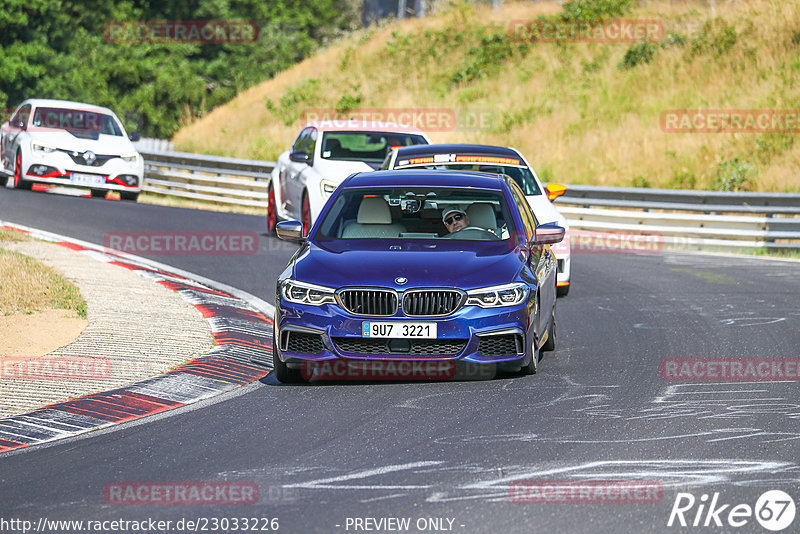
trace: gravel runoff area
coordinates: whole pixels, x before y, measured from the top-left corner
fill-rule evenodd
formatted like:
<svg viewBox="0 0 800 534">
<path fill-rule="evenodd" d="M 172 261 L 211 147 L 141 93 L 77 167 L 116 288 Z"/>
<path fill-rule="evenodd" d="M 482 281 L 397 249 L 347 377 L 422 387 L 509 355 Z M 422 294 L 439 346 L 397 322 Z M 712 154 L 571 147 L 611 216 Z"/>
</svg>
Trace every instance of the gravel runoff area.
<svg viewBox="0 0 800 534">
<path fill-rule="evenodd" d="M 53 267 L 77 285 L 87 304 L 89 324 L 76 340 L 44 356 L 20 364 L 18 359 L 4 359 L 0 387 L 0 417 L 24 413 L 43 406 L 100 391 L 116 388 L 169 370 L 208 351 L 214 343 L 210 326 L 199 311 L 175 292 L 129 270 L 99 259 L 100 255 L 75 251 L 60 245 L 40 241 L 4 242 L 3 247 L 32 257 Z M 48 372 L 48 379 L 37 378 Z"/>
</svg>

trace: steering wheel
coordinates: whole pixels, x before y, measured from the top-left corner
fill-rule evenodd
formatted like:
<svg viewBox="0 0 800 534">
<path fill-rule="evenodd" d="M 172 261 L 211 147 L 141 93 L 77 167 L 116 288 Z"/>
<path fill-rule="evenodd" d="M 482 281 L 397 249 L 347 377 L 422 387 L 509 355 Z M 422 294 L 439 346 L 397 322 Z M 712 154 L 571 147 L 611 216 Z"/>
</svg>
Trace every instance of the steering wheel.
<svg viewBox="0 0 800 534">
<path fill-rule="evenodd" d="M 443 238 L 452 239 L 462 239 L 485 240 L 499 240 L 500 238 L 492 232 L 484 228 L 469 226 L 447 235 Z"/>
</svg>

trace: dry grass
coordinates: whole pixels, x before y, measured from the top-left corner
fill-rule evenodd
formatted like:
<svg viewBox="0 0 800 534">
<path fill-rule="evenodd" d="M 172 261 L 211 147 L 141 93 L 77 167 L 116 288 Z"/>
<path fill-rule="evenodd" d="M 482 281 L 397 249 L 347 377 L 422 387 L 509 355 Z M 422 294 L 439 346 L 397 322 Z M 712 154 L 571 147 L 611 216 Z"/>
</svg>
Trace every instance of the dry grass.
<svg viewBox="0 0 800 534">
<path fill-rule="evenodd" d="M 660 46 L 651 61 L 628 69 L 619 68 L 630 44 L 571 43 L 567 44 L 539 43 L 488 65 L 477 77 L 453 84 L 452 75 L 474 62 L 483 35 L 505 35 L 510 22 L 557 11 L 555 3 L 509 3 L 501 9 L 457 7 L 425 20 L 409 20 L 355 35 L 238 96 L 234 101 L 181 130 L 173 139 L 181 150 L 272 160 L 287 148 L 301 126 L 301 108 L 334 108 L 343 96 L 361 97 L 360 108 L 450 108 L 458 114 L 486 111 L 493 119 L 489 128 L 430 133 L 434 142 L 477 142 L 515 146 L 523 151 L 546 180 L 605 185 L 648 185 L 652 187 L 714 188 L 722 163 L 736 158 L 752 167 L 747 188 L 766 191 L 799 191 L 800 146 L 792 134 L 694 133 L 665 133 L 659 126 L 660 112 L 670 109 L 800 109 L 800 3 L 774 0 L 743 0 L 718 4 L 717 10 L 695 2 L 649 2 L 625 18 L 660 19 L 666 31 L 680 34 L 685 43 Z M 736 41 L 724 50 L 698 44 L 712 41 L 734 28 Z M 310 99 L 291 102 L 303 86 L 311 82 Z"/>
<path fill-rule="evenodd" d="M 179 197 L 161 195 L 150 193 L 141 193 L 137 201 L 140 203 L 183 208 L 198 209 L 228 213 L 236 213 L 252 215 L 266 215 L 266 209 L 262 208 L 223 204 L 196 200 Z"/>
<path fill-rule="evenodd" d="M 32 258 L 16 252 L 0 249 L 0 315 L 28 314 L 53 309 L 74 310 L 77 316 L 87 319 L 87 306 L 77 287 L 54 269 Z"/>
<path fill-rule="evenodd" d="M 22 241 L 28 241 L 32 239 L 29 236 L 22 232 L 17 231 L 13 229 L 6 228 L 0 227 L 0 242 L 5 241 L 17 242 Z"/>
</svg>

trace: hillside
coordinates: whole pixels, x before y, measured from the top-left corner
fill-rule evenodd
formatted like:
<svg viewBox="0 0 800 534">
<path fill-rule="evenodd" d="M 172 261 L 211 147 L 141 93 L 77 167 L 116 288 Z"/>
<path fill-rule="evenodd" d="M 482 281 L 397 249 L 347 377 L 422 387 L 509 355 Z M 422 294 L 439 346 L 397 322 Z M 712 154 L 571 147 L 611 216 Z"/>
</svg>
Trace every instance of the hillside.
<svg viewBox="0 0 800 534">
<path fill-rule="evenodd" d="M 475 142 L 514 146 L 522 150 L 546 181 L 607 185 L 736 190 L 800 191 L 800 143 L 795 142 L 798 124 L 783 133 L 670 133 L 661 125 L 662 113 L 675 109 L 748 110 L 800 110 L 800 3 L 771 0 L 719 2 L 716 11 L 699 2 L 651 2 L 626 9 L 627 0 L 606 0 L 603 4 L 621 6 L 622 18 L 656 20 L 664 27 L 663 39 L 659 43 L 528 42 L 509 30 L 514 20 L 556 19 L 562 10 L 556 3 L 511 3 L 498 10 L 458 3 L 433 18 L 408 20 L 356 34 L 250 89 L 179 132 L 173 137 L 179 150 L 272 160 L 287 147 L 302 126 L 304 110 L 338 109 L 348 113 L 364 108 L 446 110 L 462 125 L 451 131 L 429 131 L 434 142 Z M 578 2 L 572 1 L 572 14 L 581 15 Z"/>
</svg>

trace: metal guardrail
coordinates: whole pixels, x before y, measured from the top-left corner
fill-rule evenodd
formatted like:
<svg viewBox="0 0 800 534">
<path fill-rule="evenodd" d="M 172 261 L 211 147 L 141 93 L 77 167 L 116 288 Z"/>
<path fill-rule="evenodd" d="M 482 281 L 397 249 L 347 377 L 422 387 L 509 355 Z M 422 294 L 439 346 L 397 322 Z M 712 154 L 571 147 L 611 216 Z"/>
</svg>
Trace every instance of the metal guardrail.
<svg viewBox="0 0 800 534">
<path fill-rule="evenodd" d="M 800 250 L 800 194 L 754 193 L 609 187 L 571 185 L 564 196 L 556 200 L 556 205 L 567 218 L 572 230 L 632 233 L 660 236 L 666 248 L 689 250 L 743 251 L 747 249 Z M 263 208 L 267 207 L 267 184 L 275 163 L 263 161 L 177 152 L 160 152 L 142 151 L 145 162 L 145 182 L 143 191 L 217 203 Z"/>
<path fill-rule="evenodd" d="M 664 245 L 671 249 L 700 250 L 740 251 L 747 249 L 800 250 L 800 194 L 732 192 L 631 188 L 574 185 L 569 187 L 565 195 L 556 200 L 556 205 L 569 221 L 571 229 L 637 233 L 662 236 Z"/>
<path fill-rule="evenodd" d="M 146 192 L 217 203 L 267 208 L 267 185 L 275 162 L 195 154 L 182 152 L 156 152 L 142 151 L 145 164 L 145 179 L 143 189 Z"/>
</svg>

